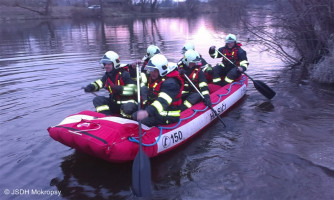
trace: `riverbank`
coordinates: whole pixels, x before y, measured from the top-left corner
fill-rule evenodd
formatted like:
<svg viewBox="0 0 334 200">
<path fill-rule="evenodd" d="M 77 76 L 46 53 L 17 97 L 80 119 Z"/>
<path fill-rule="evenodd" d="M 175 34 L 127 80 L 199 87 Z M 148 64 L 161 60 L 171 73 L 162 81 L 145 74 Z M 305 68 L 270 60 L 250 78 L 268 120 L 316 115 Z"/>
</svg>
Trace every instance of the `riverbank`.
<svg viewBox="0 0 334 200">
<path fill-rule="evenodd" d="M 49 16 L 39 14 L 35 12 L 25 9 L 18 7 L 4 6 L 0 6 L 0 23 L 13 21 L 26 20 L 37 20 L 60 19 L 75 18 L 79 19 L 86 18 L 99 18 L 101 14 L 100 10 L 92 10 L 85 7 L 63 6 L 56 6 L 51 8 L 51 12 Z M 110 8 L 104 8 L 104 18 L 127 17 L 134 17 L 167 16 L 173 16 L 188 15 L 184 12 L 179 12 L 180 8 L 159 9 L 157 12 L 141 12 L 138 8 L 133 10 L 125 11 L 120 9 Z M 218 12 L 214 10 L 216 9 L 210 7 L 210 6 L 206 4 L 201 7 L 201 13 L 211 13 Z M 199 12 L 196 13 L 199 14 Z"/>
<path fill-rule="evenodd" d="M 51 14 L 47 16 L 45 15 L 41 15 L 36 12 L 29 11 L 29 10 L 17 7 L 0 6 L 0 22 L 5 22 L 23 20 L 32 20 L 55 19 L 78 18 L 87 18 L 98 17 L 100 13 L 96 10 L 89 10 L 88 8 L 68 6 L 64 6 L 52 7 Z M 109 8 L 105 8 L 105 17 L 125 17 L 134 16 L 139 14 L 135 12 L 131 13 L 126 13 L 113 10 Z"/>
</svg>

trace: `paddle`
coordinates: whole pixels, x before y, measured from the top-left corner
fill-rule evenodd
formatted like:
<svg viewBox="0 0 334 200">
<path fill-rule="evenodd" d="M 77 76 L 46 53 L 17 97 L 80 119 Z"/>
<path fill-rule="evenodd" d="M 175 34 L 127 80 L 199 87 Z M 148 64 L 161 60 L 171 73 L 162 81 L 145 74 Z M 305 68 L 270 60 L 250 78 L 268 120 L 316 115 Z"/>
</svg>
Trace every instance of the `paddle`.
<svg viewBox="0 0 334 200">
<path fill-rule="evenodd" d="M 149 197 L 151 194 L 151 176 L 150 161 L 148 157 L 144 151 L 143 153 L 142 146 L 142 135 L 141 126 L 141 122 L 139 119 L 138 123 L 139 129 L 139 151 L 136 156 L 133 163 L 132 170 L 132 189 L 134 193 L 135 196 L 140 197 Z M 140 93 L 140 81 L 139 83 L 140 75 L 140 69 L 137 63 L 137 92 L 138 108 L 138 112 L 141 108 Z"/>
<path fill-rule="evenodd" d="M 276 95 L 276 92 L 274 91 L 268 86 L 263 82 L 259 80 L 253 80 L 249 75 L 244 72 L 243 72 L 248 78 L 252 80 L 255 87 L 260 93 L 266 97 L 266 98 L 271 99 Z M 236 67 L 237 67 L 236 65 L 223 54 L 220 51 L 216 50 L 217 52 L 233 65 Z"/>
<path fill-rule="evenodd" d="M 204 96 L 202 94 L 193 83 L 185 73 L 182 74 L 186 77 L 186 78 L 188 81 L 197 92 L 201 97 L 204 101 L 205 100 Z M 224 126 L 225 128 L 226 126 L 222 119 L 219 115 L 213 108 L 214 107 L 210 106 L 209 107 L 214 113 L 220 121 Z"/>
</svg>

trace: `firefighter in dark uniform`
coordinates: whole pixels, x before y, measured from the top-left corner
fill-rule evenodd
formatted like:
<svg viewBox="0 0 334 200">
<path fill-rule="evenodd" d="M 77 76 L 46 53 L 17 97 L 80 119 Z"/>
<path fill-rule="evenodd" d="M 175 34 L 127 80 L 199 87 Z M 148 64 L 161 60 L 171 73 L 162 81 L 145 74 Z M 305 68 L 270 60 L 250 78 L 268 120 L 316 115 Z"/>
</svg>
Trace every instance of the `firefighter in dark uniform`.
<svg viewBox="0 0 334 200">
<path fill-rule="evenodd" d="M 200 95 L 187 80 L 184 75 L 186 75 L 199 90 L 204 97 L 204 102 L 206 106 L 212 106 L 206 77 L 204 73 L 201 69 L 201 61 L 199 53 L 193 50 L 189 50 L 185 52 L 183 60 L 184 65 L 182 65 L 179 69 L 181 76 L 184 80 L 184 88 L 182 92 L 182 97 L 183 103 L 181 106 L 181 111 L 185 110 L 190 107 L 201 101 L 201 99 L 202 99 Z"/>
<path fill-rule="evenodd" d="M 200 55 L 201 67 L 201 69 L 204 73 L 208 82 L 212 82 L 212 78 L 213 72 L 211 64 L 208 64 L 206 60 Z M 181 50 L 181 53 L 184 55 L 186 51 L 191 50 L 195 50 L 195 49 L 194 45 L 190 42 L 186 42 Z M 184 66 L 183 58 L 182 57 L 178 63 L 179 68 L 183 66 Z"/>
<path fill-rule="evenodd" d="M 135 82 L 131 78 L 129 72 L 124 68 L 125 64 L 120 64 L 120 59 L 118 54 L 113 51 L 107 51 L 104 55 L 100 62 L 100 63 L 104 65 L 106 72 L 102 78 L 95 81 L 86 86 L 84 89 L 85 92 L 91 92 L 98 91 L 103 88 L 107 89 L 110 92 L 109 97 L 98 96 L 93 99 L 93 103 L 95 107 L 97 112 L 102 113 L 108 115 L 116 114 L 120 114 L 125 117 L 126 116 L 120 106 L 126 103 L 131 102 L 135 103 L 135 90 L 136 86 Z"/>
<path fill-rule="evenodd" d="M 215 46 L 210 46 L 209 53 L 212 58 L 219 58 L 223 57 L 221 54 L 225 55 L 228 59 L 234 63 L 238 67 L 235 67 L 227 60 L 224 57 L 221 64 L 217 65 L 213 68 L 213 84 L 223 86 L 233 82 L 235 80 L 240 77 L 243 72 L 246 71 L 249 64 L 246 55 L 246 51 L 241 48 L 241 43 L 237 43 L 236 35 L 232 34 L 228 34 L 225 40 L 226 44 L 225 46 L 220 48 L 217 51 Z"/>
<path fill-rule="evenodd" d="M 148 90 L 147 99 L 147 103 L 145 109 L 135 112 L 132 116 L 134 120 L 141 120 L 142 123 L 150 127 L 160 125 L 164 125 L 178 122 L 180 118 L 180 106 L 182 101 L 181 99 L 181 95 L 183 88 L 183 80 L 180 76 L 178 71 L 171 68 L 166 57 L 161 54 L 157 54 L 151 58 L 146 66 L 146 68 L 150 73 L 147 86 Z"/>
</svg>

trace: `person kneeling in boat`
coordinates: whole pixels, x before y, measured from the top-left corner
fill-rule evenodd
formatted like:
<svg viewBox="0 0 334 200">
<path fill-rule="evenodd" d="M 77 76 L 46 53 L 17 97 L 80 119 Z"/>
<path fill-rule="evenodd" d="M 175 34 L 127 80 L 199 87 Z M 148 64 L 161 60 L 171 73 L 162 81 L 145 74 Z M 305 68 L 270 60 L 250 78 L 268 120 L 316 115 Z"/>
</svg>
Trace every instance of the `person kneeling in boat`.
<svg viewBox="0 0 334 200">
<path fill-rule="evenodd" d="M 212 78 L 213 72 L 211 64 L 208 64 L 206 60 L 203 58 L 201 54 L 198 55 L 200 55 L 200 59 L 201 63 L 202 64 L 201 69 L 204 73 L 208 82 L 212 82 Z M 181 50 L 181 53 L 184 55 L 186 51 L 190 50 L 194 50 L 195 52 L 195 48 L 194 45 L 190 42 L 186 42 Z M 185 65 L 183 57 L 182 57 L 178 63 L 177 63 L 179 68 L 180 68 Z"/>
<path fill-rule="evenodd" d="M 120 114 L 125 117 L 129 117 L 130 116 L 122 111 L 121 105 L 126 103 L 131 102 L 135 103 L 135 93 L 136 83 L 131 79 L 128 71 L 124 68 L 125 64 L 120 64 L 120 60 L 119 56 L 116 52 L 112 51 L 107 51 L 99 62 L 103 65 L 106 72 L 102 78 L 95 81 L 86 86 L 84 89 L 85 92 L 93 92 L 98 91 L 103 88 L 106 88 L 109 92 L 109 98 L 102 96 L 98 96 L 93 99 L 93 103 L 95 107 L 97 112 L 102 113 L 107 115 L 116 114 Z"/>
<path fill-rule="evenodd" d="M 217 51 L 215 46 L 211 46 L 209 49 L 209 53 L 212 58 L 219 58 L 223 57 L 222 54 L 227 57 L 231 61 L 229 61 L 225 58 L 222 59 L 222 63 L 218 65 L 218 63 L 213 69 L 213 84 L 223 86 L 233 82 L 235 80 L 241 76 L 244 71 L 246 71 L 249 64 L 246 55 L 246 51 L 241 48 L 241 43 L 237 43 L 236 35 L 232 34 L 227 34 L 225 41 L 226 43 L 224 47 L 220 47 Z M 234 65 L 229 62 L 233 62 Z M 233 66 L 236 65 L 237 67 Z"/>
<path fill-rule="evenodd" d="M 212 106 L 206 77 L 204 73 L 201 69 L 201 61 L 199 53 L 193 50 L 189 50 L 185 52 L 183 60 L 184 65 L 180 66 L 179 69 L 181 76 L 184 80 L 184 88 L 182 92 L 182 97 L 183 103 L 180 107 L 182 111 L 187 109 L 201 101 L 201 96 L 193 87 L 186 78 L 185 74 L 199 90 L 204 97 L 204 104 L 209 107 Z"/>
<path fill-rule="evenodd" d="M 145 109 L 135 112 L 132 116 L 134 120 L 140 121 L 144 124 L 150 127 L 160 125 L 164 125 L 178 122 L 180 118 L 180 110 L 179 106 L 181 105 L 181 93 L 183 89 L 183 80 L 180 76 L 178 71 L 173 69 L 168 66 L 168 61 L 166 57 L 161 54 L 153 56 L 149 61 L 145 68 L 151 73 L 148 80 L 148 86 L 147 105 Z"/>
</svg>

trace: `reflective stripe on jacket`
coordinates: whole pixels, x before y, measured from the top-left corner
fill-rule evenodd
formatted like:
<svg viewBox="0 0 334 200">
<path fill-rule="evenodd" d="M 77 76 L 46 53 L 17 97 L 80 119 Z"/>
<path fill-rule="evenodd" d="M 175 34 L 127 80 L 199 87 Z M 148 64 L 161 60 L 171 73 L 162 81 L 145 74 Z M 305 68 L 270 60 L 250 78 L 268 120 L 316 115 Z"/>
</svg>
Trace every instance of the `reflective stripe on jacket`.
<svg viewBox="0 0 334 200">
<path fill-rule="evenodd" d="M 104 85 L 111 95 L 114 94 L 113 89 L 112 91 L 113 86 L 122 86 L 122 91 L 120 94 L 114 95 L 113 96 L 113 101 L 114 99 L 117 104 L 123 104 L 129 102 L 136 102 L 134 101 L 135 97 L 135 94 L 134 96 L 136 86 L 134 83 L 127 81 L 125 82 L 123 79 L 123 73 L 128 73 L 126 69 L 122 69 L 122 67 L 117 73 L 113 80 L 111 79 L 113 78 L 107 75 L 105 83 L 105 85 Z"/>
</svg>

